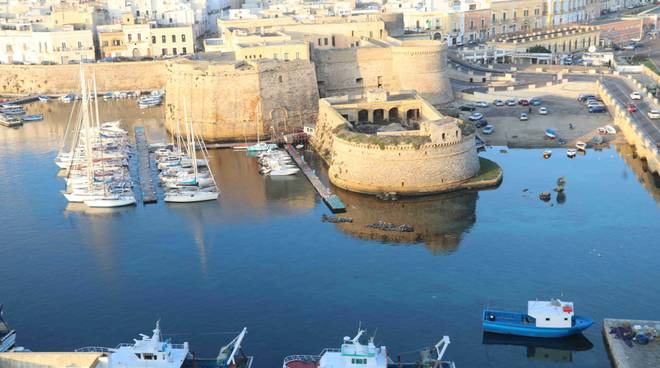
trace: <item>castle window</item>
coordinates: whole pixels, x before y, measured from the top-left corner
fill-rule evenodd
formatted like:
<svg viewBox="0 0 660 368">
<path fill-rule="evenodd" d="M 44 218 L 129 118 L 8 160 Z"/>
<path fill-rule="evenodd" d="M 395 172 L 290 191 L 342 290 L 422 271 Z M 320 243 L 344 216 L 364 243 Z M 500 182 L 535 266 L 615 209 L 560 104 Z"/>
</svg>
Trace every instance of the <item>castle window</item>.
<svg viewBox="0 0 660 368">
<path fill-rule="evenodd" d="M 328 38 L 324 38 L 324 45 L 327 46 L 328 44 Z"/>
<path fill-rule="evenodd" d="M 187 50 L 186 47 L 183 47 L 182 50 L 182 55 L 183 55 L 187 54 Z"/>
<path fill-rule="evenodd" d="M 171 37 L 172 38 L 172 42 L 175 43 L 176 41 L 176 35 L 173 34 Z"/>
<path fill-rule="evenodd" d="M 282 76 L 278 76 L 278 80 L 280 84 L 281 83 L 283 82 L 283 77 Z"/>
<path fill-rule="evenodd" d="M 181 35 L 181 40 L 182 42 L 186 42 L 186 35 L 184 34 Z"/>
<path fill-rule="evenodd" d="M 320 38 L 317 40 L 318 46 L 321 46 L 322 40 Z"/>
<path fill-rule="evenodd" d="M 335 46 L 335 38 L 334 34 L 331 38 L 331 43 L 334 48 Z"/>
<path fill-rule="evenodd" d="M 363 82 L 363 78 L 356 78 L 355 82 L 357 83 L 355 84 L 362 84 Z"/>
<path fill-rule="evenodd" d="M 444 142 L 445 138 L 445 133 L 442 133 L 442 139 Z"/>
<path fill-rule="evenodd" d="M 156 36 L 152 36 L 152 44 L 156 44 L 157 43 L 157 39 Z"/>
</svg>

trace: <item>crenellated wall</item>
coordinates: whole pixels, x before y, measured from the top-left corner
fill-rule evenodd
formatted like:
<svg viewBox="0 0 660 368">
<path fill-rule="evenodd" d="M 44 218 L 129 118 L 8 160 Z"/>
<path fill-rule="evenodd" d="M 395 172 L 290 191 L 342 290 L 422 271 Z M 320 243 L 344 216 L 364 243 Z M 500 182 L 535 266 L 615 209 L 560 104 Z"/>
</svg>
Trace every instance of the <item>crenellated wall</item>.
<svg viewBox="0 0 660 368">
<path fill-rule="evenodd" d="M 168 77 L 166 87 L 166 125 L 169 130 L 173 130 L 177 121 L 182 121 L 186 116 L 194 122 L 197 130 L 206 141 L 241 141 L 269 137 L 273 131 L 280 132 L 289 132 L 302 127 L 304 122 L 315 121 L 318 107 L 318 94 L 313 64 L 305 60 L 224 63 L 209 61 L 195 61 L 181 60 L 168 64 Z"/>
</svg>

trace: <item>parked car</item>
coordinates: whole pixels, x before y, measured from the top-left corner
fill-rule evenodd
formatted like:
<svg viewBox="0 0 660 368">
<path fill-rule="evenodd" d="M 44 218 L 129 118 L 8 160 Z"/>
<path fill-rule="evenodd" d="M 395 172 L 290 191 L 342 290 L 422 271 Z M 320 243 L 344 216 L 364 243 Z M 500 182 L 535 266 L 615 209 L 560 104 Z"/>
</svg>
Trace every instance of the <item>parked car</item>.
<svg viewBox="0 0 660 368">
<path fill-rule="evenodd" d="M 496 106 L 504 106 L 505 104 L 505 102 L 503 100 L 497 99 L 495 100 L 494 100 L 493 104 Z"/>
<path fill-rule="evenodd" d="M 459 110 L 465 112 L 471 112 L 476 110 L 476 107 L 472 104 L 464 104 L 459 106 Z"/>
<path fill-rule="evenodd" d="M 473 121 L 477 121 L 482 119 L 484 116 L 483 114 L 478 112 L 474 112 L 469 116 L 469 120 Z"/>
<path fill-rule="evenodd" d="M 488 135 L 492 134 L 494 130 L 494 127 L 491 125 L 487 125 L 483 128 L 482 132 L 483 134 Z"/>
<path fill-rule="evenodd" d="M 627 107 L 627 111 L 631 113 L 636 112 L 637 110 L 636 106 L 633 104 L 628 104 Z"/>
<path fill-rule="evenodd" d="M 535 106 L 540 106 L 541 102 L 542 101 L 538 98 L 533 98 L 529 100 L 530 105 Z"/>
<path fill-rule="evenodd" d="M 488 125 L 488 122 L 485 120 L 480 120 L 476 122 L 475 125 L 476 128 L 482 128 Z"/>
<path fill-rule="evenodd" d="M 590 98 L 594 98 L 595 100 L 596 96 L 593 94 L 580 94 L 577 99 L 579 100 L 577 101 L 583 102 L 588 99 Z"/>
<path fill-rule="evenodd" d="M 588 108 L 594 106 L 603 106 L 603 104 L 601 102 L 597 101 L 593 100 L 595 101 L 590 101 L 587 105 Z"/>
<path fill-rule="evenodd" d="M 641 93 L 636 91 L 635 91 L 630 94 L 630 98 L 633 100 L 641 100 L 642 98 Z"/>
<path fill-rule="evenodd" d="M 522 113 L 520 113 L 519 118 L 522 121 L 527 121 L 528 119 L 528 114 L 524 112 Z"/>
<path fill-rule="evenodd" d="M 540 107 L 539 110 L 539 114 L 542 115 L 547 115 L 548 113 L 548 109 L 545 107 Z"/>
<path fill-rule="evenodd" d="M 648 111 L 647 116 L 651 119 L 660 119 L 660 110 L 654 110 L 656 109 Z"/>
<path fill-rule="evenodd" d="M 506 105 L 509 106 L 516 106 L 516 100 L 514 99 L 509 99 L 507 100 L 506 101 Z"/>
<path fill-rule="evenodd" d="M 601 113 L 606 112 L 606 110 L 605 106 L 601 105 L 597 105 L 599 106 L 592 106 L 588 108 L 588 112 L 591 113 Z"/>
<path fill-rule="evenodd" d="M 526 99 L 520 99 L 518 102 L 519 105 L 524 106 L 529 106 L 530 104 L 528 100 Z"/>
<path fill-rule="evenodd" d="M 478 107 L 486 108 L 490 106 L 489 105 L 488 102 L 483 101 L 479 101 L 474 104 Z"/>
</svg>

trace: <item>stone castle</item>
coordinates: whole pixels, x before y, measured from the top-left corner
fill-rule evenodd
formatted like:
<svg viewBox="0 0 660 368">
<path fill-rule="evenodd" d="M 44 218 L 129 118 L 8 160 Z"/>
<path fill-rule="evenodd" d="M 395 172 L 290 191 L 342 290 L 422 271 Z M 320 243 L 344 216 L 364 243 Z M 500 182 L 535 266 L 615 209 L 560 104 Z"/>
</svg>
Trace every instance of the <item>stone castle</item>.
<svg viewBox="0 0 660 368">
<path fill-rule="evenodd" d="M 329 165 L 328 175 L 331 182 L 337 186 L 347 190 L 368 194 L 392 192 L 402 195 L 414 195 L 438 193 L 462 188 L 464 183 L 478 174 L 480 163 L 475 144 L 475 130 L 472 124 L 467 124 L 460 120 L 442 115 L 427 101 L 414 91 L 389 94 L 383 90 L 369 91 L 366 98 L 333 97 L 320 100 L 318 117 L 313 136 L 312 143 Z"/>
<path fill-rule="evenodd" d="M 218 26 L 223 37 L 214 52 L 191 58 L 180 58 L 169 63 L 166 87 L 166 123 L 169 129 L 178 121 L 184 120 L 184 102 L 187 107 L 188 118 L 198 125 L 203 138 L 210 141 L 247 141 L 302 129 L 303 125 L 315 122 L 319 109 L 319 98 L 344 95 L 363 95 L 374 87 L 389 90 L 413 90 L 433 104 L 448 102 L 453 96 L 447 73 L 446 46 L 442 41 L 422 40 L 400 40 L 388 36 L 389 24 L 375 16 L 351 16 L 347 17 L 322 17 L 314 19 L 272 18 L 218 21 Z"/>
</svg>

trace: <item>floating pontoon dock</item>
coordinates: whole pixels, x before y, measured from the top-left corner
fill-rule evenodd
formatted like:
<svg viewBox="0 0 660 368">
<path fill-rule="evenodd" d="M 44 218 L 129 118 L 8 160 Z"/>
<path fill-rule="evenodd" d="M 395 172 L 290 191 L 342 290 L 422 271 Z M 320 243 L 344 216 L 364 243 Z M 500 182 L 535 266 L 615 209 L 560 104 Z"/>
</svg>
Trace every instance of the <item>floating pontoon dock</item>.
<svg viewBox="0 0 660 368">
<path fill-rule="evenodd" d="M 329 188 L 325 186 L 315 174 L 314 172 L 304 160 L 294 147 L 290 144 L 286 144 L 285 149 L 294 160 L 320 196 L 333 213 L 346 212 L 346 207 L 339 197 L 331 192 Z"/>
<path fill-rule="evenodd" d="M 140 184 L 143 204 L 156 203 L 157 201 L 157 197 L 152 177 L 152 172 L 150 164 L 149 149 L 144 128 L 141 126 L 135 126 L 134 130 L 135 134 L 136 147 L 136 151 L 138 158 L 138 177 Z"/>
</svg>

